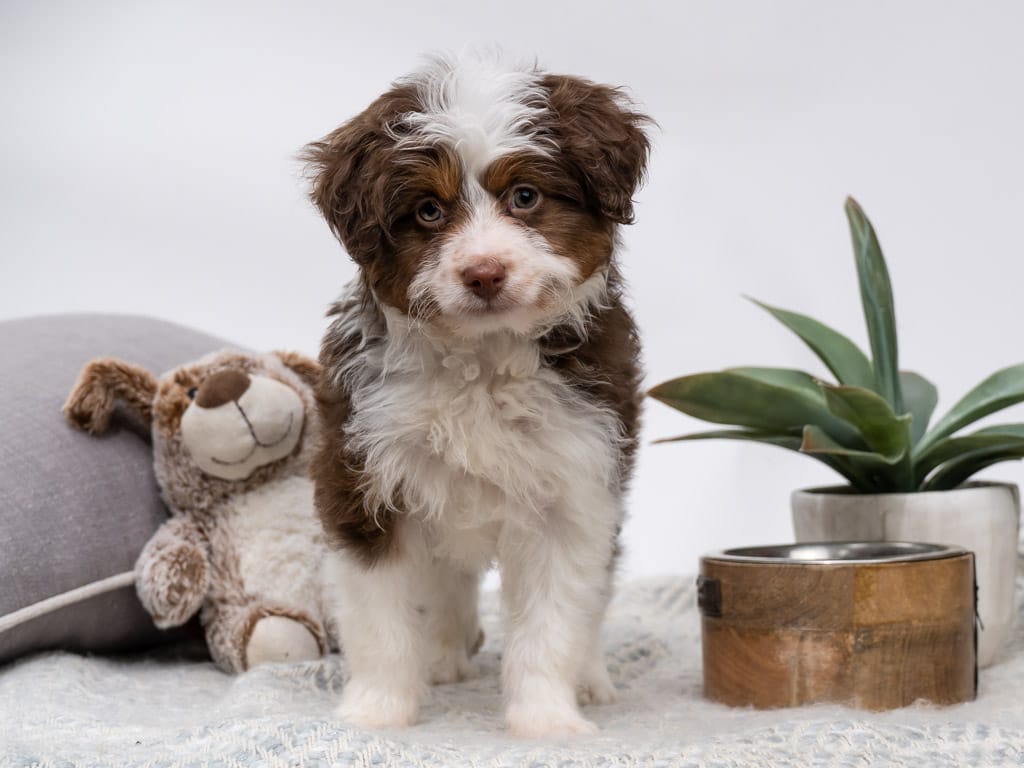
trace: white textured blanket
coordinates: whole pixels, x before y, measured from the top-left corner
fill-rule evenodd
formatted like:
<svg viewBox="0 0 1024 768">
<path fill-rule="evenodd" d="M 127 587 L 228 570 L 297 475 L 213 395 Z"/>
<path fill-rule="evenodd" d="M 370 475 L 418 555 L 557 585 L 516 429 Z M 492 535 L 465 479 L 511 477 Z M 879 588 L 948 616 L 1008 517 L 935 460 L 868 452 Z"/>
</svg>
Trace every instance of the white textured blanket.
<svg viewBox="0 0 1024 768">
<path fill-rule="evenodd" d="M 833 706 L 764 712 L 730 709 L 701 699 L 699 627 L 692 577 L 632 583 L 620 589 L 610 611 L 606 634 L 611 673 L 620 693 L 617 704 L 587 710 L 602 729 L 600 736 L 557 744 L 517 742 L 502 734 L 497 653 L 501 640 L 494 595 L 487 595 L 483 618 L 489 638 L 481 655 L 482 677 L 474 681 L 435 688 L 417 726 L 397 733 L 370 733 L 350 730 L 332 719 L 331 711 L 342 683 L 344 662 L 335 657 L 321 663 L 259 668 L 238 678 L 224 675 L 207 663 L 155 656 L 126 659 L 84 658 L 67 654 L 47 654 L 0 670 L 0 766 L 87 766 L 110 765 L 182 766 L 457 765 L 595 766 L 616 765 L 693 766 L 910 766 L 914 767 L 1024 765 L 1024 632 L 1018 630 L 1006 661 L 982 673 L 978 701 L 944 710 L 921 705 L 877 715 Z"/>
</svg>

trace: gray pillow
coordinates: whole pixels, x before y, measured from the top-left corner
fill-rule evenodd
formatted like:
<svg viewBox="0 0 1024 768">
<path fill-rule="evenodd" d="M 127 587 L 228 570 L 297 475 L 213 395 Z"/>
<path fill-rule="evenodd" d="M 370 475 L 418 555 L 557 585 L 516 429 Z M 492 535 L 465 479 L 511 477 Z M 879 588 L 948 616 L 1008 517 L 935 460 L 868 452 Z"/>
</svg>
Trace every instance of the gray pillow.
<svg viewBox="0 0 1024 768">
<path fill-rule="evenodd" d="M 158 374 L 230 344 L 224 340 L 162 320 L 137 316 L 61 315 L 0 322 L 0 615 L 0 663 L 32 651 L 56 648 L 100 652 L 141 648 L 163 639 L 136 598 L 131 572 L 140 550 L 167 516 L 154 479 L 148 435 L 124 421 L 115 422 L 108 433 L 98 438 L 70 428 L 60 411 L 83 365 L 94 357 L 111 356 L 141 365 Z"/>
</svg>

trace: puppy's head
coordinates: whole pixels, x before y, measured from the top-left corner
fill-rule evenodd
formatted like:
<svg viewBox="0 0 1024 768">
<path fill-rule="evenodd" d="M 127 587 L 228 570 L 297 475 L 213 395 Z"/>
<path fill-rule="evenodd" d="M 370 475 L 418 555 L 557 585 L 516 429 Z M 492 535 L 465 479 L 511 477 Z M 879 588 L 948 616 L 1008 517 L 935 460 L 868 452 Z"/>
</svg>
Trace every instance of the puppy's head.
<svg viewBox="0 0 1024 768">
<path fill-rule="evenodd" d="M 360 269 L 378 302 L 462 336 L 504 329 L 527 334 L 582 311 L 601 297 L 614 246 L 616 225 L 633 221 L 632 197 L 644 174 L 650 144 L 643 130 L 648 119 L 634 110 L 619 90 L 573 77 L 545 74 L 530 66 L 510 66 L 494 58 L 435 59 L 421 71 L 399 81 L 362 113 L 304 151 L 313 179 L 311 197 Z"/>
</svg>

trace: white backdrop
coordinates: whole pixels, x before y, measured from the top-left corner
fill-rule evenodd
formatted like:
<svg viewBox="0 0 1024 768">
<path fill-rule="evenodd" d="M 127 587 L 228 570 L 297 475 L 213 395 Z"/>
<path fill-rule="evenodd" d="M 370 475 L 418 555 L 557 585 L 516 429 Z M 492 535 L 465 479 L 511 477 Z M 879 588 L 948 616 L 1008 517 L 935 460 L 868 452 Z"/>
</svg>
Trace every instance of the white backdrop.
<svg viewBox="0 0 1024 768">
<path fill-rule="evenodd" d="M 638 222 L 626 231 L 624 261 L 645 343 L 649 384 L 680 374 L 741 364 L 791 365 L 821 371 L 799 342 L 739 295 L 744 293 L 819 317 L 866 343 L 842 203 L 847 192 L 856 195 L 874 220 L 890 262 L 901 323 L 903 362 L 937 381 L 943 409 L 994 368 L 1024 359 L 1020 317 L 1024 254 L 1020 232 L 1024 208 L 1024 5 L 1019 2 L 670 2 L 477 2 L 457 0 L 365 2 L 40 2 L 5 0 L 0 12 L 0 318 L 67 311 L 144 312 L 199 327 L 256 348 L 290 347 L 314 353 L 325 324 L 322 312 L 354 270 L 305 199 L 295 152 L 362 108 L 425 52 L 491 43 L 537 59 L 547 68 L 627 86 L 659 123 L 649 183 L 638 197 Z M 789 540 L 788 493 L 795 487 L 832 481 L 829 471 L 806 458 L 767 447 L 712 443 L 643 447 L 633 489 L 624 570 L 628 575 L 694 570 L 698 554 L 711 548 Z M 652 401 L 646 411 L 645 441 L 700 426 Z M 1003 465 L 992 475 L 1021 481 L 1020 465 Z"/>
</svg>

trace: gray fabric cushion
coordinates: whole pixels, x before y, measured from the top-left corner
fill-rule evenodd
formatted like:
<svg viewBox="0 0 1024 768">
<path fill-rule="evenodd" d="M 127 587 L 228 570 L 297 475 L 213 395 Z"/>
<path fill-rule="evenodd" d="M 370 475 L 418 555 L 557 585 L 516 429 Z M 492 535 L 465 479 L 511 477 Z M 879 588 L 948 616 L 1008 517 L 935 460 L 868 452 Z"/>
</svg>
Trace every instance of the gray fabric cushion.
<svg viewBox="0 0 1024 768">
<path fill-rule="evenodd" d="M 138 316 L 64 315 L 0 321 L 0 513 L 0 628 L 12 613 L 52 598 L 63 606 L 26 620 L 18 620 L 26 611 L 13 617 L 19 623 L 0 631 L 0 663 L 31 651 L 55 648 L 85 651 L 126 650 L 154 643 L 161 638 L 128 584 L 89 597 L 81 588 L 131 570 L 142 547 L 167 515 L 154 480 L 149 437 L 116 420 L 109 433 L 97 438 L 70 428 L 60 411 L 83 365 L 94 357 L 114 356 L 160 373 L 229 344 L 224 340 L 164 321 Z"/>
</svg>

